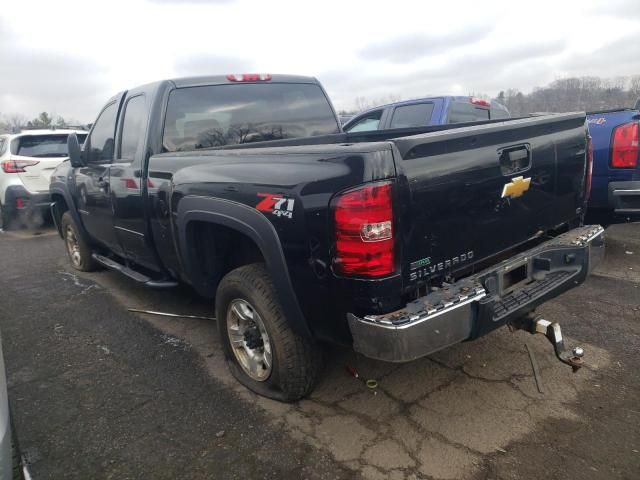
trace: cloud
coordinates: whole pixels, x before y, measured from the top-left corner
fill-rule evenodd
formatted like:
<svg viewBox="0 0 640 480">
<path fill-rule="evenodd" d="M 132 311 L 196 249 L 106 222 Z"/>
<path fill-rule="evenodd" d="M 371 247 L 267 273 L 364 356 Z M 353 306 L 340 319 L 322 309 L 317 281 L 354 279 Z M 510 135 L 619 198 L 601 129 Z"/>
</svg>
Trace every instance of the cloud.
<svg viewBox="0 0 640 480">
<path fill-rule="evenodd" d="M 425 69 L 417 76 L 422 78 L 437 79 L 448 79 L 452 82 L 463 82 L 467 84 L 472 84 L 479 80 L 486 84 L 494 84 L 505 73 L 521 68 L 520 64 L 542 59 L 553 57 L 562 53 L 565 47 L 565 43 L 560 41 L 501 48 L 490 51 L 466 51 L 462 54 L 455 57 L 451 62 L 439 67 Z"/>
<path fill-rule="evenodd" d="M 585 4 L 584 7 L 588 9 L 593 14 L 600 16 L 608 16 L 626 19 L 640 19 L 640 2 L 637 0 L 607 0 L 606 2 L 595 4 Z"/>
<path fill-rule="evenodd" d="M 147 2 L 152 3 L 163 5 L 192 5 L 196 4 L 208 6 L 214 4 L 228 4 L 233 2 L 236 0 L 147 0 Z"/>
<path fill-rule="evenodd" d="M 107 70 L 97 64 L 61 54 L 53 54 L 35 50 L 28 50 L 21 48 L 12 35 L 0 26 L 0 94 L 0 106 L 3 114 L 18 113 L 31 117 L 40 112 L 45 111 L 87 122 L 92 121 L 103 103 L 115 92 L 109 92 L 109 86 L 104 79 Z"/>
<path fill-rule="evenodd" d="M 388 3 L 369 2 L 367 10 L 345 0 L 326 0 L 312 12 L 298 0 L 280 0 L 277 10 L 268 2 L 256 0 L 112 0 L 109 5 L 98 2 L 94 14 L 105 25 L 118 25 L 118 35 L 96 35 L 96 23 L 83 21 L 82 0 L 68 0 L 77 3 L 63 12 L 54 3 L 41 1 L 34 17 L 32 2 L 13 2 L 9 8 L 0 10 L 0 28 L 4 20 L 12 35 L 0 30 L 0 111 L 22 113 L 31 117 L 44 109 L 90 121 L 105 100 L 117 91 L 164 78 L 252 71 L 299 73 L 319 77 L 338 108 L 350 108 L 358 97 L 381 99 L 393 95 L 404 99 L 436 94 L 498 93 L 500 89 L 517 88 L 525 92 L 564 76 L 597 75 L 603 77 L 640 73 L 637 42 L 630 34 L 640 32 L 640 0 L 610 0 L 605 3 L 540 0 L 535 5 L 504 0 L 486 0 L 478 10 L 476 1 L 444 2 L 407 1 L 401 8 L 414 13 L 403 19 L 402 25 L 380 22 L 389 11 Z M 74 24 L 74 29 L 51 30 L 52 22 Z M 340 34 L 327 34 L 327 24 Z M 629 37 L 618 43 L 621 34 Z"/>
<path fill-rule="evenodd" d="M 465 49 L 454 54 L 445 54 L 445 62 L 436 61 L 439 57 L 427 57 L 409 74 L 403 68 L 378 70 L 374 73 L 367 73 L 359 75 L 348 75 L 339 70 L 328 71 L 318 76 L 339 108 L 349 108 L 353 107 L 355 97 L 360 95 L 373 99 L 387 98 L 392 95 L 405 99 L 438 95 L 480 93 L 496 94 L 499 89 L 531 87 L 532 72 L 536 72 L 537 79 L 549 72 L 549 61 L 565 52 L 566 43 L 562 40 L 514 47 L 495 48 L 489 51 L 482 49 Z M 352 71 L 358 71 L 357 67 Z"/>
<path fill-rule="evenodd" d="M 606 77 L 627 75 L 640 74 L 640 56 L 638 53 L 638 36 L 640 36 L 640 29 L 629 33 L 621 38 L 592 51 L 584 54 L 578 54 L 566 60 L 563 65 L 563 70 L 566 75 L 594 75 Z"/>
<path fill-rule="evenodd" d="M 461 31 L 444 34 L 414 33 L 395 38 L 383 43 L 377 43 L 366 47 L 359 52 L 359 56 L 365 60 L 382 60 L 394 63 L 404 63 L 425 57 L 430 55 L 439 54 L 454 48 L 477 42 L 487 36 L 492 30 L 486 26 L 470 26 Z"/>
<path fill-rule="evenodd" d="M 212 55 L 196 55 L 198 56 L 183 57 L 176 60 L 174 64 L 174 69 L 175 75 L 179 77 L 186 76 L 211 75 L 224 74 L 238 72 L 249 72 L 254 70 L 254 63 L 252 59 L 245 60 L 236 58 Z"/>
</svg>

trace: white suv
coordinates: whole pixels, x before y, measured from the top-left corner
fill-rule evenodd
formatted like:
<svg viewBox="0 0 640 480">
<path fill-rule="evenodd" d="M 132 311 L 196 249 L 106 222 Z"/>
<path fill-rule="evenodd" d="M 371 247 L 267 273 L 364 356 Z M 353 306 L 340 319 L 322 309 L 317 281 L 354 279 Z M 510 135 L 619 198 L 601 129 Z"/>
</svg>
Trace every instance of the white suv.
<svg viewBox="0 0 640 480">
<path fill-rule="evenodd" d="M 0 228 L 6 229 L 14 223 L 41 224 L 44 212 L 50 203 L 49 189 L 50 177 L 54 169 L 68 157 L 67 144 L 67 135 L 75 132 L 81 145 L 89 132 L 82 130 L 58 129 L 41 129 L 39 130 L 24 130 L 19 133 L 0 135 L 0 206 L 2 223 Z"/>
</svg>

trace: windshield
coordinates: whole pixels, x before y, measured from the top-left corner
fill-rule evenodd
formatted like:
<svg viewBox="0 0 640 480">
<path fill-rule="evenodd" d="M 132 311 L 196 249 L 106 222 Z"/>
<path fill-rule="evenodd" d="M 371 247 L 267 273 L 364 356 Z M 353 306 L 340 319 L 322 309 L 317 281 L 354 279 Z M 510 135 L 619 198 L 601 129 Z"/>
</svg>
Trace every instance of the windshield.
<svg viewBox="0 0 640 480">
<path fill-rule="evenodd" d="M 68 157 L 67 140 L 67 134 L 54 134 L 52 135 L 26 135 L 18 138 L 13 142 L 12 149 L 12 153 L 16 155 L 32 157 Z M 76 134 L 80 145 L 84 142 L 87 134 Z"/>
<path fill-rule="evenodd" d="M 326 135 L 340 132 L 337 121 L 326 97 L 320 87 L 314 84 L 270 84 L 239 84 L 181 88 L 173 91 L 169 96 L 163 139 L 163 151 L 185 151 L 203 148 L 271 140 Z"/>
</svg>

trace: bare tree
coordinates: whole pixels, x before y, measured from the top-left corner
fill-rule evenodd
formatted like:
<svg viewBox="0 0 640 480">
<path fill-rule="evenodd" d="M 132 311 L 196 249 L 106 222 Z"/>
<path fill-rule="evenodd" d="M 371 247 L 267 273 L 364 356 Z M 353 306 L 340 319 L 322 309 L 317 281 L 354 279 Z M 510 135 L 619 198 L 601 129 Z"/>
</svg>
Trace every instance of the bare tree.
<svg viewBox="0 0 640 480">
<path fill-rule="evenodd" d="M 551 112 L 588 111 L 632 107 L 640 95 L 640 74 L 629 77 L 614 77 L 610 78 L 592 77 L 577 77 L 557 79 L 546 86 L 534 88 L 532 92 L 526 95 L 515 89 L 509 89 L 496 99 L 505 105 L 514 116 L 520 116 L 535 112 Z"/>
<path fill-rule="evenodd" d="M 27 123 L 27 119 L 24 115 L 20 114 L 9 114 L 6 118 L 6 124 L 9 130 L 14 131 L 18 131 L 24 127 L 25 127 Z"/>
<path fill-rule="evenodd" d="M 354 103 L 355 111 L 350 113 L 355 113 L 372 108 L 383 105 L 397 102 L 401 100 L 400 96 L 396 94 L 391 93 L 384 96 L 375 98 L 360 96 L 356 97 Z"/>
<path fill-rule="evenodd" d="M 52 126 L 53 120 L 51 116 L 46 112 L 41 112 L 37 117 L 29 121 L 27 125 L 30 127 L 43 128 L 49 128 Z"/>
</svg>

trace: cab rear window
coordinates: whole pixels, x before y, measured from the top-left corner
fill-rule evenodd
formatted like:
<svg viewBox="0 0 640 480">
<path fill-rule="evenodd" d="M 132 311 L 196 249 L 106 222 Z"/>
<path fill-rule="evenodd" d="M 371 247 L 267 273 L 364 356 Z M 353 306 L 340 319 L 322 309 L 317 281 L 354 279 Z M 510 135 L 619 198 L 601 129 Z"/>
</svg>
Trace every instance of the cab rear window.
<svg viewBox="0 0 640 480">
<path fill-rule="evenodd" d="M 163 136 L 163 150 L 168 152 L 193 150 L 204 148 L 272 140 L 314 136 L 338 133 L 339 129 L 335 116 L 326 97 L 320 87 L 314 84 L 287 84 L 269 83 L 265 84 L 238 84 L 180 88 L 171 92 L 168 103 Z"/>
<path fill-rule="evenodd" d="M 489 120 L 489 109 L 478 107 L 470 103 L 462 102 L 453 102 L 451 105 L 449 114 L 448 123 L 459 123 Z"/>
<path fill-rule="evenodd" d="M 58 135 L 27 135 L 16 138 L 12 141 L 11 150 L 12 154 L 16 155 L 32 157 L 68 157 L 67 140 L 67 135 L 56 134 Z M 77 134 L 79 143 L 82 144 L 87 136 L 86 134 Z"/>
<path fill-rule="evenodd" d="M 407 105 L 399 106 L 395 108 L 391 122 L 390 128 L 406 128 L 423 126 L 429 124 L 434 107 L 434 103 L 421 103 L 419 104 Z"/>
</svg>

